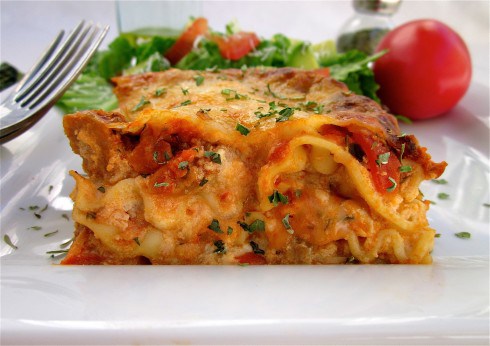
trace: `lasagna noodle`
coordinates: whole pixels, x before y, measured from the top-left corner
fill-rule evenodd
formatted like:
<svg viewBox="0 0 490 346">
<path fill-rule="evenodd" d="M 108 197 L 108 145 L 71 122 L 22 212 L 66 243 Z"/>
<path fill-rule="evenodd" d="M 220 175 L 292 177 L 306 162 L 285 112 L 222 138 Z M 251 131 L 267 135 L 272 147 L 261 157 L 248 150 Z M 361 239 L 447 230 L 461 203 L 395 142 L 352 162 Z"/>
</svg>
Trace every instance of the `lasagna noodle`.
<svg viewBox="0 0 490 346">
<path fill-rule="evenodd" d="M 259 69 L 244 71 L 199 72 L 205 82 L 198 86 L 195 82 L 196 72 L 172 70 L 166 72 L 124 77 L 115 80 L 121 109 L 117 112 L 87 111 L 65 116 L 63 124 L 73 150 L 82 156 L 86 177 L 72 171 L 77 186 L 71 195 L 74 201 L 73 219 L 76 223 L 76 240 L 62 264 L 102 264 L 151 263 L 155 264 L 312 263 L 430 263 L 435 231 L 430 228 L 425 215 L 428 207 L 418 189 L 423 180 L 436 178 L 443 172 L 445 163 L 435 164 L 413 136 L 402 136 L 394 118 L 371 100 L 350 93 L 342 84 L 311 72 L 288 69 Z M 372 147 L 379 145 L 402 164 L 410 167 L 410 171 L 400 173 L 395 187 L 386 191 L 380 188 L 374 175 L 385 172 L 374 170 L 367 148 L 360 150 L 359 137 L 374 138 Z"/>
</svg>

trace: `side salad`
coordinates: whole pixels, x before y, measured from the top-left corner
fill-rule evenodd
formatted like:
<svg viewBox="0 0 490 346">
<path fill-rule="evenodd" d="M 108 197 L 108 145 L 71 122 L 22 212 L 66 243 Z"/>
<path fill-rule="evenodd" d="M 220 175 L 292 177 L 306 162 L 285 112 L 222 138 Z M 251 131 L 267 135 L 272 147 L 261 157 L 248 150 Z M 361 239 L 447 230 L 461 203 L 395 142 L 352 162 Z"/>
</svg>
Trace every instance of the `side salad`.
<svg viewBox="0 0 490 346">
<path fill-rule="evenodd" d="M 110 43 L 107 50 L 97 52 L 79 78 L 57 103 L 66 114 L 86 109 L 97 109 L 111 110 L 118 107 L 117 99 L 112 91 L 111 78 L 120 75 L 162 71 L 173 67 L 182 69 L 203 70 L 212 70 L 228 68 L 244 68 L 260 66 L 279 67 L 288 66 L 309 69 L 321 69 L 320 72 L 343 82 L 355 93 L 367 96 L 379 102 L 376 92 L 379 87 L 375 81 L 373 72 L 368 64 L 384 54 L 383 52 L 370 56 L 355 50 L 340 54 L 336 51 L 334 40 L 329 40 L 314 45 L 306 41 L 289 38 L 279 33 L 268 39 L 260 38 L 254 33 L 240 30 L 236 23 L 227 24 L 224 32 L 213 31 L 205 18 L 198 18 L 191 21 L 181 33 L 163 29 L 145 29 L 121 34 Z"/>
</svg>

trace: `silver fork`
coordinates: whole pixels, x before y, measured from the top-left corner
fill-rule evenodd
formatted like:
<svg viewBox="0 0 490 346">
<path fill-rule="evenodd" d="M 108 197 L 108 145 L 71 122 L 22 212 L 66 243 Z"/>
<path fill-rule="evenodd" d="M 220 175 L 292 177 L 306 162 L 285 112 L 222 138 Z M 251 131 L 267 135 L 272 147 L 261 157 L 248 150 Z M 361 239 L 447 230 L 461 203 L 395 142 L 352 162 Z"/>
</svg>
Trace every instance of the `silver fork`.
<svg viewBox="0 0 490 346">
<path fill-rule="evenodd" d="M 76 79 L 93 55 L 105 36 L 109 28 L 108 26 L 102 27 L 81 21 L 70 33 L 63 42 L 64 31 L 60 32 L 41 57 L 19 83 L 12 93 L 0 105 L 0 145 L 16 137 L 34 125 L 56 102 Z"/>
</svg>

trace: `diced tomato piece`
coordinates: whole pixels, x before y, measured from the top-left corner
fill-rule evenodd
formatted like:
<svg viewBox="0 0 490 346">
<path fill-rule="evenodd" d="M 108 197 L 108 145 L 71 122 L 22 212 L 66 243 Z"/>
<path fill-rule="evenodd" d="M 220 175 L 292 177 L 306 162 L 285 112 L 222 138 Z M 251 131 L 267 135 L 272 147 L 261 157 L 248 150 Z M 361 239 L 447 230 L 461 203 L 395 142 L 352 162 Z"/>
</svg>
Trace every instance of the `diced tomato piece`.
<svg viewBox="0 0 490 346">
<path fill-rule="evenodd" d="M 224 37 L 216 35 L 211 36 L 210 39 L 215 42 L 218 46 L 221 54 L 225 59 L 234 60 L 238 60 L 246 55 L 256 48 L 259 44 L 260 40 L 256 34 L 252 32 L 239 32 L 234 34 Z"/>
<path fill-rule="evenodd" d="M 173 46 L 166 52 L 165 57 L 169 60 L 172 65 L 174 65 L 182 59 L 186 55 L 192 50 L 195 41 L 198 36 L 202 36 L 207 34 L 208 30 L 208 23 L 207 19 L 200 17 L 195 20 L 181 35 L 177 40 Z"/>
<path fill-rule="evenodd" d="M 263 265 L 267 264 L 265 259 L 262 255 L 254 253 L 255 252 L 249 252 L 242 255 L 235 257 L 237 261 L 241 264 L 259 265 Z"/>
<path fill-rule="evenodd" d="M 359 145 L 367 156 L 367 165 L 372 177 L 373 182 L 377 190 L 382 194 L 398 189 L 400 178 L 400 174 L 399 169 L 401 165 L 399 160 L 389 149 L 385 144 L 378 140 L 374 135 L 365 133 L 352 133 L 353 141 Z M 388 153 L 390 153 L 387 161 L 382 160 L 379 156 Z"/>
</svg>

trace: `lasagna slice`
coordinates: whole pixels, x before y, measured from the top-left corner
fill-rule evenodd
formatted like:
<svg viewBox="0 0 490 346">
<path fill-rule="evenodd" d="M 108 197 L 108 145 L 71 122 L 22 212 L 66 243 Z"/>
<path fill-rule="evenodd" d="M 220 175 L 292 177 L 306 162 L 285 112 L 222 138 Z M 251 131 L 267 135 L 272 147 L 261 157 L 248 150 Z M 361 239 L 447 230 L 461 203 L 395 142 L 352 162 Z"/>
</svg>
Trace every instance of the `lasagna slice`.
<svg viewBox="0 0 490 346">
<path fill-rule="evenodd" d="M 426 215 L 429 205 L 419 190 L 421 181 L 439 177 L 445 169 L 446 163 L 435 163 L 412 135 L 401 134 L 395 118 L 370 99 L 351 93 L 343 84 L 314 72 L 286 68 L 276 69 L 225 70 L 212 72 L 171 70 L 164 72 L 114 78 L 121 109 L 115 112 L 85 111 L 64 116 L 64 127 L 73 151 L 82 157 L 85 174 L 70 172 L 77 184 L 71 196 L 74 201 L 75 240 L 62 264 L 289 264 L 376 263 L 430 263 L 435 232 L 428 224 Z"/>
</svg>

